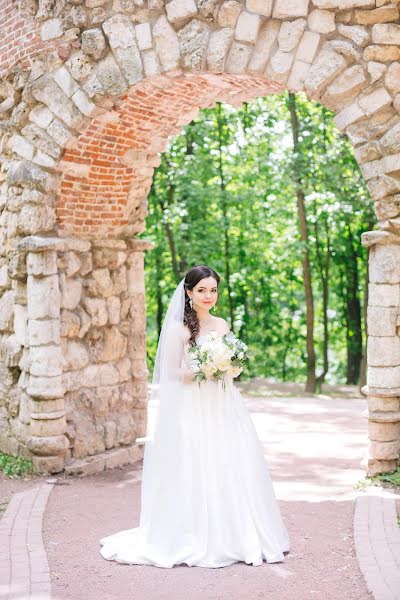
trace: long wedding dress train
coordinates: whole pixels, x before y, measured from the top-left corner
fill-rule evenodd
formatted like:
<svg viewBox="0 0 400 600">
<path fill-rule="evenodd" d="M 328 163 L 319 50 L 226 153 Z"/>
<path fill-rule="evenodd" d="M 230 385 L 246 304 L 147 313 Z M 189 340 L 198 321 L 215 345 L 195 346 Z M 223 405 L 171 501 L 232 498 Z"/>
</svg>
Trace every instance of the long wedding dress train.
<svg viewBox="0 0 400 600">
<path fill-rule="evenodd" d="M 164 433 L 162 441 L 158 442 L 161 467 L 158 471 L 158 497 L 156 505 L 150 506 L 142 503 L 140 525 L 102 538 L 101 555 L 106 559 L 129 564 L 144 564 L 167 568 L 184 563 L 190 566 L 218 568 L 242 561 L 257 567 L 265 560 L 269 563 L 284 561 L 284 552 L 289 551 L 289 536 L 282 519 L 265 459 L 254 425 L 240 392 L 229 377 L 224 388 L 222 382 L 207 381 L 185 384 L 183 396 L 174 400 L 180 403 L 181 420 L 173 425 L 175 429 Z M 189 355 L 185 346 L 184 359 L 187 365 Z M 180 440 L 179 445 L 172 443 L 175 438 Z"/>
</svg>

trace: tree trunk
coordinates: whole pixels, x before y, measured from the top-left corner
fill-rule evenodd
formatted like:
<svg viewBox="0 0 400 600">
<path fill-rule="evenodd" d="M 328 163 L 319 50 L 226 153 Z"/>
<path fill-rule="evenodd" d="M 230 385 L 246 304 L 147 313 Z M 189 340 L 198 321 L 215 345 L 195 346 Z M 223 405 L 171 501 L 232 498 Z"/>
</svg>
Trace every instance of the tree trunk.
<svg viewBox="0 0 400 600">
<path fill-rule="evenodd" d="M 357 258 L 353 237 L 350 225 L 347 225 L 348 237 L 348 255 L 345 262 L 346 274 L 347 292 L 346 296 L 347 320 L 347 384 L 357 384 L 359 380 L 362 355 L 361 311 L 361 305 L 359 295 L 359 282 Z"/>
<path fill-rule="evenodd" d="M 312 285 L 310 257 L 309 256 L 309 240 L 304 190 L 302 186 L 302 175 L 297 158 L 300 149 L 299 144 L 299 128 L 296 107 L 296 95 L 290 92 L 288 94 L 289 99 L 288 103 L 291 119 L 291 125 L 293 141 L 293 149 L 296 159 L 294 162 L 294 180 L 296 185 L 297 205 L 299 225 L 302 248 L 302 259 L 303 275 L 306 304 L 306 317 L 307 333 L 306 337 L 307 357 L 307 379 L 305 389 L 306 392 L 315 392 L 316 388 L 316 377 L 315 370 L 316 362 L 314 342 L 314 305 Z"/>
<path fill-rule="evenodd" d="M 222 137 L 222 119 L 221 104 L 218 103 L 217 121 L 218 127 L 218 168 L 220 180 L 221 198 L 221 205 L 223 217 L 224 253 L 224 262 L 226 283 L 228 295 L 228 300 L 230 323 L 231 329 L 233 326 L 234 315 L 232 297 L 230 267 L 230 250 L 229 227 L 229 221 L 226 198 L 226 187 L 223 166 Z"/>
</svg>

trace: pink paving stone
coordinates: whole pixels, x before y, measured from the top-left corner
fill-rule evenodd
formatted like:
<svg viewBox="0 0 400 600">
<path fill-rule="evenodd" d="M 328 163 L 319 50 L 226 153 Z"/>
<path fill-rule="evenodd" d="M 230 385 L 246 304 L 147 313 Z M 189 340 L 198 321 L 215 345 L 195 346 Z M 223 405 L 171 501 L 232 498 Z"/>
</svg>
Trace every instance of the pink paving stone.
<svg viewBox="0 0 400 600">
<path fill-rule="evenodd" d="M 140 512 L 140 483 L 136 467 L 129 466 L 104 472 L 84 478 L 65 478 L 71 484 L 55 486 L 48 502 L 44 516 L 43 531 L 51 572 L 57 574 L 52 581 L 53 593 L 58 600 L 299 600 L 366 600 L 371 598 L 357 564 L 352 537 L 355 491 L 352 486 L 364 476 L 360 463 L 364 455 L 367 441 L 364 421 L 361 415 L 366 405 L 364 400 L 330 400 L 314 398 L 267 398 L 253 397 L 246 400 L 264 451 L 285 522 L 291 535 L 292 549 L 283 564 L 254 567 L 239 563 L 220 569 L 205 569 L 181 565 L 168 569 L 139 565 L 122 565 L 101 559 L 99 539 L 108 533 L 137 525 Z M 91 591 L 89 597 L 81 588 L 82 579 Z"/>
<path fill-rule="evenodd" d="M 44 510 L 45 506 L 40 495 L 38 506 L 36 502 L 40 488 L 37 483 L 35 487 L 16 494 L 12 498 L 5 512 L 5 519 L 1 521 L 3 527 L 2 531 L 6 531 L 7 535 L 0 536 L 0 549 L 6 548 L 9 553 L 9 560 L 7 564 L 7 579 L 9 583 L 8 594 L 8 598 L 18 598 L 18 600 L 24 600 L 31 597 L 31 573 L 41 580 L 34 585 L 48 586 L 38 590 L 37 600 L 41 594 L 45 593 L 46 600 L 50 598 L 49 592 L 50 588 L 50 577 L 48 571 L 47 557 L 43 545 L 41 531 L 42 521 L 39 517 L 40 510 Z M 30 515 L 35 511 L 35 517 L 30 520 Z M 32 548 L 32 539 L 35 543 Z M 46 489 L 47 495 L 50 490 Z M 43 484 L 48 488 L 48 484 Z"/>
</svg>

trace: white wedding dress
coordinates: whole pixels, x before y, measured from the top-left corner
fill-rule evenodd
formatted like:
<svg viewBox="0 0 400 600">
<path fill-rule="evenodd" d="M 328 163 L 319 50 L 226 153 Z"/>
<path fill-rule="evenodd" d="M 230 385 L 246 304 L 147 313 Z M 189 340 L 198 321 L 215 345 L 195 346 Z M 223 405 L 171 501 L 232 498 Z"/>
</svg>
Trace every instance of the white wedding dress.
<svg viewBox="0 0 400 600">
<path fill-rule="evenodd" d="M 101 555 L 106 559 L 129 564 L 144 564 L 167 568 L 184 563 L 190 566 L 216 568 L 243 561 L 254 566 L 283 561 L 285 552 L 289 552 L 289 535 L 283 522 L 259 439 L 247 408 L 241 395 L 232 378 L 228 378 L 225 388 L 221 382 L 207 381 L 184 384 L 184 396 L 178 399 L 182 416 L 180 423 L 164 437 L 162 456 L 164 468 L 160 470 L 159 493 L 156 507 L 143 507 L 143 496 L 141 511 L 146 510 L 146 520 L 137 527 L 120 531 L 101 539 Z M 189 361 L 188 345 L 184 345 L 183 360 L 187 366 Z M 171 442 L 175 435 L 182 441 L 179 450 Z M 201 343 L 203 336 L 199 336 L 196 343 Z"/>
</svg>

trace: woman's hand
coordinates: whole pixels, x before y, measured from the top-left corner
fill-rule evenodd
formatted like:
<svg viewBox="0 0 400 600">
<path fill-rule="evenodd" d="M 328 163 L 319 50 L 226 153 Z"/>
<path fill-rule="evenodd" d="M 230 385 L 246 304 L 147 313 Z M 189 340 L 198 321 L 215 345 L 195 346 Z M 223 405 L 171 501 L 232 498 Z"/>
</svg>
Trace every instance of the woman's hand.
<svg viewBox="0 0 400 600">
<path fill-rule="evenodd" d="M 185 383 L 191 383 L 195 382 L 195 378 L 196 374 L 193 371 L 186 368 L 181 368 L 181 378 L 184 384 Z"/>
</svg>

